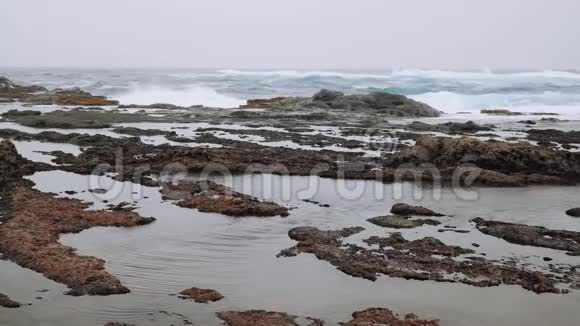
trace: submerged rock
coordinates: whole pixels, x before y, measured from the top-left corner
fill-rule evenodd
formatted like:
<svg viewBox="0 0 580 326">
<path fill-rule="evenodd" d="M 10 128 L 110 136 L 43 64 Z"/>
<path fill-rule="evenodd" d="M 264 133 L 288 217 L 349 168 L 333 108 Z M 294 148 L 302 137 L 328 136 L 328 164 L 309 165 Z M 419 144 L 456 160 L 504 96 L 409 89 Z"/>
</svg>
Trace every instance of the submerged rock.
<svg viewBox="0 0 580 326">
<path fill-rule="evenodd" d="M 177 200 L 177 206 L 197 209 L 201 212 L 210 212 L 219 213 L 232 216 L 257 216 L 261 217 L 276 216 L 289 216 L 288 209 L 272 202 L 261 201 L 254 197 L 237 192 L 229 188 L 211 181 L 205 180 L 193 182 L 182 181 L 177 184 L 169 183 L 164 183 L 160 191 L 166 199 Z"/>
<path fill-rule="evenodd" d="M 198 303 L 202 303 L 215 302 L 220 300 L 224 298 L 218 291 L 211 289 L 203 289 L 192 287 L 193 288 L 186 289 L 180 292 L 179 298 L 184 299 L 191 299 Z"/>
<path fill-rule="evenodd" d="M 523 224 L 519 224 L 495 221 L 489 221 L 479 217 L 472 220 L 476 225 L 477 229 L 483 233 L 494 236 L 515 244 L 549 248 L 553 249 L 566 251 L 572 255 L 580 255 L 580 232 L 561 230 L 553 230 L 540 226 L 530 226 Z"/>
<path fill-rule="evenodd" d="M 95 257 L 81 256 L 77 255 L 74 250 L 59 243 L 59 235 L 65 233 L 76 233 L 95 226 L 131 227 L 146 224 L 153 222 L 154 218 L 144 218 L 134 213 L 128 212 L 86 211 L 89 205 L 78 200 L 52 197 L 52 195 L 39 192 L 26 187 L 18 187 L 10 194 L 11 210 L 8 221 L 0 225 L 0 252 L 4 258 L 14 262 L 23 267 L 41 273 L 49 279 L 69 286 L 71 290 L 66 294 L 75 295 L 107 295 L 128 293 L 129 289 L 121 285 L 118 279 L 104 270 L 104 261 Z"/>
<path fill-rule="evenodd" d="M 412 314 L 408 314 L 403 317 L 399 316 L 388 309 L 382 308 L 372 308 L 361 311 L 357 311 L 352 314 L 353 319 L 348 322 L 340 324 L 346 326 L 439 326 L 439 320 L 422 320 Z"/>
<path fill-rule="evenodd" d="M 413 220 L 409 217 L 401 216 L 379 216 L 381 217 L 376 217 L 366 220 L 369 222 L 382 227 L 398 229 L 410 228 L 414 228 L 419 227 L 425 225 L 430 225 L 435 226 L 441 224 L 441 222 L 429 219 L 419 219 Z"/>
<path fill-rule="evenodd" d="M 12 300 L 7 296 L 1 293 L 0 294 L 0 307 L 9 308 L 18 308 L 21 306 L 20 303 L 17 302 Z"/>
<path fill-rule="evenodd" d="M 574 208 L 567 210 L 565 213 L 570 216 L 575 217 L 580 217 L 580 208 Z"/>
<path fill-rule="evenodd" d="M 451 258 L 474 253 L 473 250 L 444 244 L 439 240 L 431 237 L 410 241 L 404 239 L 398 232 L 386 238 L 374 236 L 362 241 L 369 245 L 378 245 L 378 248 L 371 249 L 352 244 L 344 244 L 341 239 L 361 231 L 361 228 L 350 228 L 332 231 L 323 231 L 313 227 L 298 227 L 289 231 L 290 238 L 299 242 L 295 246 L 282 251 L 278 257 L 290 257 L 302 253 L 314 254 L 317 258 L 328 262 L 344 273 L 356 277 L 364 278 L 372 281 L 376 280 L 379 274 L 414 280 L 428 280 L 440 282 L 457 282 L 480 287 L 498 286 L 504 284 L 519 285 L 523 288 L 538 293 L 561 293 L 556 286 L 556 279 L 554 275 L 491 262 L 486 260 L 481 256 L 476 259 L 458 260 Z"/>
<path fill-rule="evenodd" d="M 424 207 L 420 206 L 415 206 L 403 203 L 398 203 L 392 206 L 391 213 L 399 215 L 411 215 L 428 216 L 432 216 L 441 217 L 446 215 L 438 213 Z"/>
</svg>

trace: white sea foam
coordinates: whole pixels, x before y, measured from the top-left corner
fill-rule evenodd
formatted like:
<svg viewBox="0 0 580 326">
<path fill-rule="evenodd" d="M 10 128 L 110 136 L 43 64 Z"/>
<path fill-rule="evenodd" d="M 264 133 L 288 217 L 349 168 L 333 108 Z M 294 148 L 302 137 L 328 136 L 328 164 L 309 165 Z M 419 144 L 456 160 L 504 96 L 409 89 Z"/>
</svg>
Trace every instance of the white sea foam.
<svg viewBox="0 0 580 326">
<path fill-rule="evenodd" d="M 443 91 L 441 92 L 432 92 L 410 96 L 412 98 L 418 101 L 428 104 L 433 107 L 444 112 L 453 113 L 464 111 L 479 111 L 483 109 L 487 109 L 504 108 L 516 111 L 530 110 L 536 112 L 544 110 L 554 112 L 564 110 L 568 112 L 560 112 L 558 113 L 578 112 L 580 108 L 580 94 L 565 94 L 557 92 L 546 92 L 534 94 L 504 93 L 492 93 L 476 95 L 464 94 Z"/>
<path fill-rule="evenodd" d="M 212 107 L 229 108 L 233 108 L 245 103 L 246 101 L 222 94 L 209 87 L 196 85 L 180 88 L 170 88 L 162 86 L 133 86 L 129 92 L 114 96 L 123 104 L 143 104 L 145 105 L 157 103 L 169 103 L 182 106 L 202 105 Z"/>
</svg>

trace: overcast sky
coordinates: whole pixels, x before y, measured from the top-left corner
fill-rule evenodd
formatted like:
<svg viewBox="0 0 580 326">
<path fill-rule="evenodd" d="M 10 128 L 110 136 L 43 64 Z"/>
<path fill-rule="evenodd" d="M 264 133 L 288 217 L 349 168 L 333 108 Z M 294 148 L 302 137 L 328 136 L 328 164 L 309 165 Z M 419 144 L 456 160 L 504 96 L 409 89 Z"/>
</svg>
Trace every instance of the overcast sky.
<svg viewBox="0 0 580 326">
<path fill-rule="evenodd" d="M 580 69 L 580 0 L 275 0 L 92 0 L 20 0 L 16 1 L 0 0 L 0 66 L 147 67 L 323 69 L 454 68 L 505 68 Z"/>
</svg>

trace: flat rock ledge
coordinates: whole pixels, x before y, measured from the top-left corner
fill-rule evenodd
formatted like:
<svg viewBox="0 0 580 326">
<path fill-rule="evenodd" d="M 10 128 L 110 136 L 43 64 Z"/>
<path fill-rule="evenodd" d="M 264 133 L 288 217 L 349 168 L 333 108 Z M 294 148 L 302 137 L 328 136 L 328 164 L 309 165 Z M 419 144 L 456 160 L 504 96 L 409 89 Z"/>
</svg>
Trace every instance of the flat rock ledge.
<svg viewBox="0 0 580 326">
<path fill-rule="evenodd" d="M 504 240 L 515 244 L 548 248 L 558 250 L 566 251 L 568 255 L 576 256 L 580 256 L 580 232 L 561 230 L 553 230 L 540 226 L 527 226 L 529 225 L 486 220 L 478 217 L 472 220 L 476 224 L 476 228 L 481 232 Z"/>
<path fill-rule="evenodd" d="M 238 217 L 249 216 L 265 217 L 280 216 L 284 217 L 289 215 L 288 208 L 284 207 L 272 202 L 265 201 L 261 201 L 254 197 L 234 191 L 229 188 L 211 181 L 198 181 L 194 182 L 186 181 L 182 181 L 176 184 L 170 183 L 164 183 L 161 192 L 165 199 L 176 200 L 178 206 L 183 207 L 197 209 L 201 212 L 205 212 L 220 213 L 226 215 Z"/>
</svg>

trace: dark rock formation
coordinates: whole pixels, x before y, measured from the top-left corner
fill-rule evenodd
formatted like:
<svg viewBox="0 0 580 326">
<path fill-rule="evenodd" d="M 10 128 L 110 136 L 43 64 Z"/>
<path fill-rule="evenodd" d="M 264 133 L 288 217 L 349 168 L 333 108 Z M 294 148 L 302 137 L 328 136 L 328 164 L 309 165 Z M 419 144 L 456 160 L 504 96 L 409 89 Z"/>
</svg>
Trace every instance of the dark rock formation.
<svg viewBox="0 0 580 326">
<path fill-rule="evenodd" d="M 272 202 L 261 201 L 254 197 L 237 192 L 222 185 L 217 184 L 211 181 L 203 181 L 191 182 L 183 181 L 177 184 L 164 183 L 161 192 L 166 199 L 177 200 L 177 205 L 184 207 L 197 209 L 202 212 L 213 212 L 233 216 L 258 216 L 262 217 L 271 216 L 288 216 L 288 209 Z"/>
<path fill-rule="evenodd" d="M 0 294 L 0 307 L 9 308 L 18 308 L 21 306 L 20 303 L 16 302 L 12 300 L 7 296 L 1 293 Z M 1 83 L 1 79 L 0 81 Z"/>
<path fill-rule="evenodd" d="M 186 289 L 180 292 L 179 298 L 184 299 L 189 299 L 193 300 L 198 303 L 202 303 L 215 302 L 220 300 L 224 298 L 218 291 L 211 289 L 203 289 L 192 287 L 193 288 Z"/>
<path fill-rule="evenodd" d="M 529 140 L 544 142 L 554 142 L 562 144 L 580 143 L 580 131 L 564 131 L 553 129 L 531 129 L 527 131 Z"/>
<path fill-rule="evenodd" d="M 98 111 L 92 110 L 81 109 L 68 111 L 59 110 L 48 112 L 42 115 L 11 115 L 6 117 L 9 121 L 13 121 L 19 124 L 36 128 L 56 128 L 67 129 L 90 128 L 108 128 L 117 123 L 141 122 L 150 121 L 156 121 L 157 118 L 145 115 L 132 114 L 107 111 Z"/>
<path fill-rule="evenodd" d="M 439 132 L 453 135 L 458 134 L 473 134 L 480 131 L 489 131 L 493 130 L 493 126 L 481 126 L 477 124 L 472 121 L 464 122 L 466 123 L 450 122 L 441 124 L 433 125 L 418 121 L 415 121 L 410 124 L 407 127 L 412 130 L 419 131 L 428 131 Z"/>
<path fill-rule="evenodd" d="M 39 86 L 24 86 L 16 84 L 4 77 L 0 77 L 0 98 L 6 98 L 15 99 L 19 101 L 33 104 L 48 105 L 69 105 L 96 106 L 117 105 L 119 101 L 110 100 L 103 96 L 96 96 L 78 89 L 71 89 L 67 90 L 57 89 L 50 91 L 43 87 Z"/>
<path fill-rule="evenodd" d="M 434 216 L 438 217 L 445 216 L 444 214 L 437 213 L 431 210 L 421 206 L 415 206 L 403 203 L 398 203 L 393 205 L 391 209 L 391 213 L 399 215 L 407 215 L 430 216 Z"/>
<path fill-rule="evenodd" d="M 458 181 L 463 182 L 467 176 L 475 176 L 473 182 L 480 185 L 495 186 L 521 186 L 529 184 L 568 184 L 576 182 L 580 176 L 580 166 L 577 157 L 574 153 L 560 151 L 523 142 L 519 143 L 512 143 L 493 141 L 483 141 L 473 138 L 436 138 L 428 136 L 423 136 L 418 139 L 415 146 L 406 148 L 390 157 L 386 158 L 385 163 L 388 167 L 415 166 L 424 165 L 428 167 L 424 169 L 426 177 L 451 181 L 455 176 Z M 434 176 L 432 167 L 436 169 Z"/>
<path fill-rule="evenodd" d="M 552 230 L 539 226 L 531 226 L 520 224 L 485 220 L 479 217 L 474 219 L 477 229 L 483 233 L 494 236 L 515 244 L 549 248 L 553 249 L 566 251 L 572 255 L 580 255 L 580 232 L 561 230 Z"/>
<path fill-rule="evenodd" d="M 441 224 L 441 222 L 429 219 L 411 219 L 410 217 L 402 216 L 384 216 L 376 217 L 366 220 L 369 222 L 382 227 L 388 228 L 401 229 L 410 228 L 414 228 L 425 225 L 430 225 L 435 226 Z"/>
<path fill-rule="evenodd" d="M 311 97 L 281 97 L 270 99 L 251 100 L 243 107 L 248 108 L 268 108 L 276 110 L 298 110 L 306 108 L 315 108 L 331 110 L 358 111 L 370 111 L 390 116 L 403 117 L 435 117 L 440 115 L 440 112 L 423 103 L 418 102 L 401 95 L 392 94 L 384 92 L 376 92 L 365 95 L 344 95 L 343 93 L 326 90 L 322 90 Z"/>
<path fill-rule="evenodd" d="M 132 136 L 148 136 L 171 135 L 176 135 L 176 132 L 171 131 L 167 131 L 156 129 L 143 129 L 132 127 L 117 127 L 112 129 L 113 132 Z"/>
<path fill-rule="evenodd" d="M 1 114 L 2 117 L 11 118 L 9 117 L 24 116 L 36 116 L 41 115 L 41 112 L 39 111 L 25 110 L 10 110 L 6 112 Z"/>
<path fill-rule="evenodd" d="M 580 217 L 580 208 L 574 208 L 567 210 L 565 213 L 570 216 L 575 217 Z"/>
</svg>

